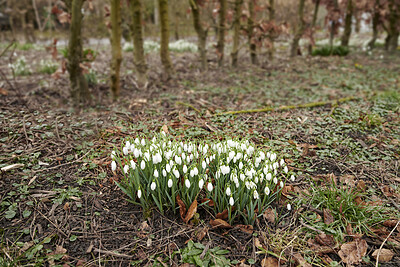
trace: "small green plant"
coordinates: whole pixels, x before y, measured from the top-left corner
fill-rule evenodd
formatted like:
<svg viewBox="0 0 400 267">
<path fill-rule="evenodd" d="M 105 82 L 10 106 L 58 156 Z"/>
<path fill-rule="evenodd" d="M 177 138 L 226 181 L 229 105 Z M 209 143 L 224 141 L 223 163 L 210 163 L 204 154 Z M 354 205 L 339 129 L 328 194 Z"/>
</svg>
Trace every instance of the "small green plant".
<svg viewBox="0 0 400 267">
<path fill-rule="evenodd" d="M 56 71 L 58 67 L 58 63 L 51 60 L 41 60 L 39 66 L 39 72 L 45 74 L 52 74 Z"/>
<path fill-rule="evenodd" d="M 206 246 L 200 243 L 195 243 L 190 239 L 187 246 L 181 251 L 182 261 L 184 263 L 194 264 L 196 266 L 231 266 L 231 261 L 224 256 L 230 252 L 228 250 L 224 250 L 217 246 L 217 247 L 206 249 Z"/>
<path fill-rule="evenodd" d="M 26 76 L 31 74 L 32 72 L 30 68 L 27 64 L 26 62 L 26 58 L 24 56 L 20 56 L 14 63 L 8 65 L 14 72 L 16 76 Z"/>
<path fill-rule="evenodd" d="M 35 48 L 35 45 L 31 43 L 27 43 L 23 44 L 18 43 L 17 45 L 16 43 L 16 47 L 18 50 L 27 51 L 28 51 Z"/>
<path fill-rule="evenodd" d="M 228 212 L 228 222 L 232 223 L 237 217 L 243 219 L 246 224 L 253 224 L 257 217 L 275 200 L 279 198 L 281 191 L 289 177 L 294 180 L 283 159 L 278 159 L 276 154 L 272 152 L 265 153 L 257 148 L 247 140 L 228 140 L 220 142 L 180 142 L 169 138 L 163 133 L 150 140 L 136 138 L 127 140 L 120 150 L 113 151 L 111 156 L 113 160 L 111 166 L 113 172 L 117 171 L 117 164 L 124 177 L 118 184 L 122 191 L 128 195 L 131 202 L 140 204 L 146 213 L 155 204 L 162 214 L 167 208 L 175 212 L 182 200 L 186 209 L 196 200 L 208 199 L 215 213 Z"/>
<path fill-rule="evenodd" d="M 345 56 L 349 54 L 349 48 L 344 46 L 322 46 L 322 47 L 314 49 L 312 52 L 312 55 L 315 56 Z"/>
<path fill-rule="evenodd" d="M 89 69 L 89 72 L 84 75 L 89 85 L 89 86 L 93 86 L 98 84 L 97 73 L 93 69 Z"/>
</svg>

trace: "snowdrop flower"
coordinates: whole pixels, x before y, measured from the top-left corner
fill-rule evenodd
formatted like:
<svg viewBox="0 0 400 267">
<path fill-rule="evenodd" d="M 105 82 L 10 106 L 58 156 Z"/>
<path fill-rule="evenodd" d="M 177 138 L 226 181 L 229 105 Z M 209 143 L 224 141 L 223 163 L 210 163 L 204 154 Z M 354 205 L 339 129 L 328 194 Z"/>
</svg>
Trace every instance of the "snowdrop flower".
<svg viewBox="0 0 400 267">
<path fill-rule="evenodd" d="M 162 162 L 162 158 L 160 154 L 158 153 L 154 156 L 153 157 L 153 164 L 161 163 Z"/>
<path fill-rule="evenodd" d="M 280 181 L 280 187 L 283 188 L 284 186 L 284 185 L 283 181 Z"/>
<path fill-rule="evenodd" d="M 204 185 L 204 181 L 205 180 L 201 179 L 199 181 L 199 188 L 202 189 Z"/>
<path fill-rule="evenodd" d="M 173 184 L 173 183 L 172 179 L 169 179 L 168 182 L 168 187 L 171 188 Z"/>
<path fill-rule="evenodd" d="M 141 197 L 142 193 L 140 189 L 139 189 L 137 193 L 139 200 Z"/>
<path fill-rule="evenodd" d="M 175 158 L 175 160 L 176 164 L 181 165 L 182 163 L 182 161 L 180 157 L 176 155 Z"/>
<path fill-rule="evenodd" d="M 230 206 L 233 206 L 234 205 L 234 201 L 233 197 L 230 197 L 229 202 Z"/>
<path fill-rule="evenodd" d="M 166 166 L 166 171 L 169 173 L 171 171 L 171 167 L 169 163 L 167 163 Z"/>
<path fill-rule="evenodd" d="M 133 144 L 131 144 L 129 148 L 132 153 L 135 149 L 135 145 Z"/>
<path fill-rule="evenodd" d="M 231 195 L 231 191 L 230 187 L 227 187 L 226 191 L 226 195 L 229 196 Z"/>
<path fill-rule="evenodd" d="M 180 173 L 179 172 L 177 169 L 174 169 L 173 172 L 176 178 L 178 179 L 180 177 Z"/>
<path fill-rule="evenodd" d="M 151 184 L 151 189 L 153 192 L 156 188 L 156 183 L 153 181 Z"/>
<path fill-rule="evenodd" d="M 128 149 L 129 148 L 125 146 L 124 148 L 123 146 L 123 154 L 126 155 L 127 155 L 129 151 Z"/>
<path fill-rule="evenodd" d="M 242 160 L 239 164 L 239 168 L 240 170 L 244 167 L 243 166 Z"/>
<path fill-rule="evenodd" d="M 230 171 L 230 167 L 228 166 L 221 166 L 221 168 L 220 169 L 222 174 L 224 175 L 229 173 Z"/>
<path fill-rule="evenodd" d="M 185 182 L 185 186 L 188 188 L 190 188 L 191 183 L 190 183 L 189 179 L 186 179 Z"/>
<path fill-rule="evenodd" d="M 269 170 L 268 165 L 266 165 L 263 169 L 264 174 L 266 174 L 267 176 L 268 172 L 268 168 Z"/>
<path fill-rule="evenodd" d="M 293 175 L 291 175 L 290 179 L 293 183 L 295 180 L 295 176 Z"/>
<path fill-rule="evenodd" d="M 260 158 L 261 160 L 265 160 L 265 153 L 261 151 L 259 154 L 260 154 Z"/>
<path fill-rule="evenodd" d="M 259 199 L 259 195 L 257 191 L 255 190 L 254 189 L 253 195 L 254 199 Z"/>
<path fill-rule="evenodd" d="M 203 161 L 202 164 L 202 168 L 205 169 L 206 167 L 207 166 L 205 161 Z"/>
<path fill-rule="evenodd" d="M 167 173 L 165 169 L 162 170 L 162 174 L 165 178 L 167 175 Z"/>
<path fill-rule="evenodd" d="M 275 177 L 274 177 L 273 181 L 276 185 L 278 183 L 278 179 Z"/>
<path fill-rule="evenodd" d="M 126 142 L 126 147 L 130 147 L 130 145 L 131 145 L 129 140 L 127 141 Z"/>
<path fill-rule="evenodd" d="M 206 163 L 209 164 L 210 160 L 207 156 L 206 161 Z"/>
<path fill-rule="evenodd" d="M 280 163 L 281 168 L 284 164 L 285 166 L 285 162 L 284 159 L 281 159 L 280 162 Z"/>
<path fill-rule="evenodd" d="M 242 173 L 240 173 L 240 180 L 243 181 L 245 180 L 245 175 Z"/>
<path fill-rule="evenodd" d="M 288 173 L 288 167 L 286 165 L 284 168 L 284 172 L 287 173 Z"/>
<path fill-rule="evenodd" d="M 260 181 L 259 180 L 258 176 L 255 176 L 254 181 L 256 184 Z"/>
<path fill-rule="evenodd" d="M 207 188 L 210 193 L 213 189 L 213 186 L 211 182 L 208 182 Z"/>
<path fill-rule="evenodd" d="M 159 177 L 159 174 L 157 169 L 155 169 L 154 172 L 153 176 L 157 178 Z"/>
<path fill-rule="evenodd" d="M 190 177 L 194 177 L 195 173 L 194 175 L 194 170 L 192 170 L 194 169 L 190 170 Z"/>
<path fill-rule="evenodd" d="M 136 167 L 136 163 L 132 160 L 130 161 L 131 167 L 134 171 Z"/>
<path fill-rule="evenodd" d="M 268 195 L 270 194 L 270 190 L 268 186 L 266 186 L 264 190 L 264 192 L 267 196 Z"/>
<path fill-rule="evenodd" d="M 117 167 L 116 162 L 114 161 L 112 161 L 111 166 L 112 171 L 115 171 Z"/>
<path fill-rule="evenodd" d="M 146 143 L 144 139 L 141 140 L 141 145 L 144 146 L 145 146 Z"/>
<path fill-rule="evenodd" d="M 141 162 L 141 169 L 144 170 L 146 166 L 145 162 L 143 159 Z"/>
<path fill-rule="evenodd" d="M 194 173 L 194 175 L 198 175 L 198 171 L 197 167 L 194 167 L 193 171 Z"/>
<path fill-rule="evenodd" d="M 274 153 L 272 153 L 270 159 L 272 160 L 270 161 L 275 161 L 277 157 L 278 156 Z"/>
<path fill-rule="evenodd" d="M 290 212 L 291 208 L 292 208 L 290 203 L 287 204 L 287 208 Z"/>
<path fill-rule="evenodd" d="M 140 142 L 138 138 L 135 138 L 135 139 L 134 143 L 137 144 L 141 143 Z"/>
<path fill-rule="evenodd" d="M 188 145 L 185 143 L 183 147 L 184 151 L 187 151 L 188 149 Z"/>
<path fill-rule="evenodd" d="M 139 149 L 135 148 L 134 150 L 134 154 L 135 158 L 137 158 L 141 155 L 141 151 Z"/>
<path fill-rule="evenodd" d="M 183 172 L 186 173 L 187 173 L 187 166 L 185 164 L 183 167 Z"/>
<path fill-rule="evenodd" d="M 125 175 L 129 170 L 129 165 L 125 165 L 123 170 L 124 170 Z"/>
<path fill-rule="evenodd" d="M 116 153 L 117 152 L 113 151 L 111 153 L 111 159 L 113 159 L 114 161 L 115 157 Z"/>
<path fill-rule="evenodd" d="M 279 163 L 277 162 L 276 161 L 273 165 L 273 169 L 277 169 L 279 167 Z"/>
<path fill-rule="evenodd" d="M 150 159 L 150 154 L 147 152 L 144 153 L 144 157 L 148 162 Z"/>
</svg>

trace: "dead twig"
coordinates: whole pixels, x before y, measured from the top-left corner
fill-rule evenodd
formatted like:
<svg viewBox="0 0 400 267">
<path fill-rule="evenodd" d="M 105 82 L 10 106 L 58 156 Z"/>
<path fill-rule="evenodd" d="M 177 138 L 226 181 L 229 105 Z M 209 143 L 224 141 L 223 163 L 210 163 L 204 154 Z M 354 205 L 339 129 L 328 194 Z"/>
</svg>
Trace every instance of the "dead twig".
<svg viewBox="0 0 400 267">
<path fill-rule="evenodd" d="M 382 243 L 379 249 L 376 260 L 376 264 L 375 267 L 378 267 L 379 263 L 379 259 L 381 251 L 384 245 L 388 239 L 393 233 L 396 228 L 397 228 L 400 223 L 400 220 L 399 220 L 392 230 Z"/>
<path fill-rule="evenodd" d="M 110 251 L 102 250 L 97 248 L 93 248 L 93 251 L 96 253 L 103 254 L 111 256 L 113 256 L 117 257 L 130 259 L 134 257 L 129 255 L 123 254 L 122 254 Z"/>
</svg>

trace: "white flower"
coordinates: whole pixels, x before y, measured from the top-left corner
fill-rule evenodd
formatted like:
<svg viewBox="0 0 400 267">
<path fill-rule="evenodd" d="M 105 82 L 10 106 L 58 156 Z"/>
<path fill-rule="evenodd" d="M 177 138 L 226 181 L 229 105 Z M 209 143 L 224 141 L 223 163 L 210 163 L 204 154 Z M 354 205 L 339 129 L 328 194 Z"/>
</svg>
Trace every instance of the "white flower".
<svg viewBox="0 0 400 267">
<path fill-rule="evenodd" d="M 234 205 L 234 201 L 233 197 L 231 197 L 230 196 L 229 203 L 232 207 Z"/>
<path fill-rule="evenodd" d="M 141 162 L 141 169 L 144 170 L 146 166 L 145 162 L 143 159 Z"/>
<path fill-rule="evenodd" d="M 259 195 L 257 191 L 255 190 L 254 189 L 253 195 L 254 199 L 259 199 Z"/>
<path fill-rule="evenodd" d="M 260 154 L 260 156 L 261 160 L 265 160 L 265 153 L 261 151 L 259 154 Z"/>
<path fill-rule="evenodd" d="M 278 183 L 278 179 L 275 177 L 274 177 L 273 181 L 276 185 Z"/>
<path fill-rule="evenodd" d="M 166 166 L 166 170 L 169 174 L 170 170 L 171 172 L 171 168 L 170 164 L 167 163 Z"/>
<path fill-rule="evenodd" d="M 147 152 L 144 153 L 144 157 L 148 162 L 150 159 L 150 154 Z"/>
<path fill-rule="evenodd" d="M 230 167 L 228 166 L 224 166 L 224 165 L 220 167 L 221 173 L 224 175 L 228 174 L 230 171 Z"/>
<path fill-rule="evenodd" d="M 277 156 L 275 153 L 272 153 L 270 159 L 271 161 L 275 161 Z"/>
<path fill-rule="evenodd" d="M 194 177 L 195 173 L 194 175 L 194 170 L 192 170 L 194 169 L 190 170 L 190 177 Z"/>
<path fill-rule="evenodd" d="M 158 153 L 157 154 L 153 156 L 153 164 L 161 163 L 162 159 L 161 155 Z"/>
<path fill-rule="evenodd" d="M 284 168 L 284 172 L 287 173 L 288 173 L 288 167 L 286 165 Z"/>
<path fill-rule="evenodd" d="M 280 166 L 282 167 L 285 163 L 284 159 L 281 159 L 280 162 Z"/>
<path fill-rule="evenodd" d="M 183 167 L 183 172 L 186 173 L 187 173 L 187 166 L 185 164 Z"/>
<path fill-rule="evenodd" d="M 124 173 L 126 174 L 129 170 L 129 165 L 125 165 L 124 168 Z"/>
<path fill-rule="evenodd" d="M 139 189 L 137 193 L 139 200 L 141 197 L 142 193 L 140 189 Z"/>
<path fill-rule="evenodd" d="M 136 167 L 136 163 L 132 160 L 130 161 L 131 167 L 134 171 Z"/>
<path fill-rule="evenodd" d="M 156 183 L 153 181 L 151 184 L 151 189 L 153 192 L 156 188 Z"/>
<path fill-rule="evenodd" d="M 287 208 L 290 212 L 291 208 L 291 204 L 288 203 L 287 206 Z"/>
<path fill-rule="evenodd" d="M 280 187 L 283 188 L 284 186 L 284 185 L 283 181 L 280 181 Z"/>
<path fill-rule="evenodd" d="M 267 175 L 269 167 L 268 166 L 267 164 L 263 169 L 264 174 L 266 174 Z"/>
<path fill-rule="evenodd" d="M 157 178 L 159 177 L 159 174 L 157 169 L 155 169 L 154 172 L 153 176 Z"/>
<path fill-rule="evenodd" d="M 141 140 L 141 145 L 144 146 L 145 146 L 146 143 L 144 139 Z"/>
<path fill-rule="evenodd" d="M 208 182 L 207 188 L 210 193 L 213 189 L 213 186 L 211 182 Z"/>
<path fill-rule="evenodd" d="M 167 173 L 165 169 L 162 170 L 162 174 L 165 178 L 167 175 Z"/>
<path fill-rule="evenodd" d="M 199 188 L 202 189 L 204 185 L 204 181 L 205 180 L 201 179 L 199 181 Z"/>
<path fill-rule="evenodd" d="M 240 173 L 240 180 L 243 181 L 245 180 L 245 175 L 242 173 Z"/>
<path fill-rule="evenodd" d="M 126 155 L 127 155 L 129 151 L 127 147 L 123 147 L 123 154 Z"/>
<path fill-rule="evenodd" d="M 180 157 L 176 155 L 175 156 L 175 162 L 179 165 L 183 164 L 182 163 L 182 161 Z"/>
<path fill-rule="evenodd" d="M 243 166 L 242 160 L 239 164 L 239 168 L 240 170 L 244 167 Z"/>
<path fill-rule="evenodd" d="M 202 168 L 205 169 L 206 167 L 207 166 L 205 161 L 203 161 L 202 164 Z"/>
<path fill-rule="evenodd" d="M 226 195 L 229 196 L 231 195 L 231 191 L 230 187 L 227 187 L 226 191 Z"/>
<path fill-rule="evenodd" d="M 178 170 L 176 169 L 174 169 L 173 172 L 176 178 L 179 178 L 180 176 L 180 174 Z"/>
<path fill-rule="evenodd" d="M 112 171 L 115 171 L 117 167 L 116 162 L 114 161 L 112 161 L 111 166 Z"/>
<path fill-rule="evenodd" d="M 189 179 L 186 179 L 185 182 L 185 186 L 188 188 L 190 188 L 190 184 L 191 186 Z"/>
<path fill-rule="evenodd" d="M 135 138 L 135 139 L 134 143 L 137 144 L 141 143 L 140 142 L 138 138 Z"/>
<path fill-rule="evenodd" d="M 172 179 L 169 179 L 168 182 L 168 187 L 171 188 L 173 184 L 173 183 Z"/>
<path fill-rule="evenodd" d="M 116 153 L 117 152 L 113 151 L 111 153 L 111 159 L 113 159 L 114 161 L 115 157 Z"/>
<path fill-rule="evenodd" d="M 293 183 L 295 180 L 295 176 L 293 175 L 291 175 L 290 179 Z"/>
<path fill-rule="evenodd" d="M 207 156 L 206 161 L 206 163 L 209 164 L 210 160 Z"/>
<path fill-rule="evenodd" d="M 268 186 L 266 186 L 264 190 L 264 192 L 267 196 L 268 195 L 270 194 L 270 190 Z"/>
<path fill-rule="evenodd" d="M 194 175 L 198 175 L 198 171 L 197 167 L 194 167 L 193 171 Z"/>
<path fill-rule="evenodd" d="M 135 148 L 133 153 L 134 153 L 135 158 L 137 158 L 141 155 L 141 151 L 139 149 Z"/>
</svg>

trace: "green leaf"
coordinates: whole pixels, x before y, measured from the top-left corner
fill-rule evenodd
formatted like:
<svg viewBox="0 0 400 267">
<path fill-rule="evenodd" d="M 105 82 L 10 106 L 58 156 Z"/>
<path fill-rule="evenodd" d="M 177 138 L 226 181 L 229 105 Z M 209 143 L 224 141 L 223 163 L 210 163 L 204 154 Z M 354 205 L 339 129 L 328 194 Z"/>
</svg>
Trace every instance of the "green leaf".
<svg viewBox="0 0 400 267">
<path fill-rule="evenodd" d="M 257 262 L 253 259 L 248 259 L 248 263 L 250 264 L 254 264 Z"/>
<path fill-rule="evenodd" d="M 7 210 L 5 213 L 5 218 L 10 219 L 14 218 L 16 214 L 17 213 L 13 210 Z"/>
<path fill-rule="evenodd" d="M 77 240 L 77 236 L 75 235 L 71 235 L 69 239 L 72 243 L 73 242 L 76 240 Z"/>
<path fill-rule="evenodd" d="M 23 213 L 23 217 L 26 218 L 30 216 L 31 215 L 31 211 L 29 210 L 24 210 Z"/>
</svg>

